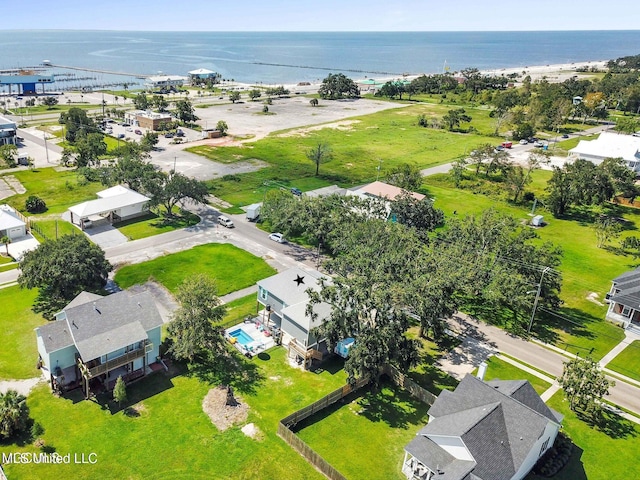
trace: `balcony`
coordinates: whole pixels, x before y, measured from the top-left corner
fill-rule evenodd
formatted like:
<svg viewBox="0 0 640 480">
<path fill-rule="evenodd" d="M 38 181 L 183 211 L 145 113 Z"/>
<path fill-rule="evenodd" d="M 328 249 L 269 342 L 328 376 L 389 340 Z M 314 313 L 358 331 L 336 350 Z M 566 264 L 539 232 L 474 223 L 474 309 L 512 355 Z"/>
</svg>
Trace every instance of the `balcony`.
<svg viewBox="0 0 640 480">
<path fill-rule="evenodd" d="M 104 374 L 116 368 L 120 367 L 129 363 L 136 359 L 143 357 L 148 352 L 152 350 L 152 344 L 148 344 L 144 348 L 136 349 L 116 358 L 107 361 L 106 363 L 90 368 L 78 357 L 78 366 L 82 374 L 86 378 L 92 378 L 99 375 Z"/>
</svg>

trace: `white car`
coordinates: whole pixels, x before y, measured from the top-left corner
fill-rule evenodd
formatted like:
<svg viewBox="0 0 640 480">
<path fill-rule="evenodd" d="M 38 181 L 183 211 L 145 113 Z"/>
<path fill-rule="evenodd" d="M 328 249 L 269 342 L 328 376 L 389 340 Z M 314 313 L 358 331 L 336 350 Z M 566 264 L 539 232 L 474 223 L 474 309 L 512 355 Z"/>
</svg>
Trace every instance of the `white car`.
<svg viewBox="0 0 640 480">
<path fill-rule="evenodd" d="M 283 234 L 281 233 L 272 233 L 269 235 L 269 239 L 279 243 L 285 243 L 285 239 Z"/>
<path fill-rule="evenodd" d="M 520 145 L 527 145 L 528 143 L 529 142 L 525 139 L 521 139 L 519 142 Z"/>
</svg>

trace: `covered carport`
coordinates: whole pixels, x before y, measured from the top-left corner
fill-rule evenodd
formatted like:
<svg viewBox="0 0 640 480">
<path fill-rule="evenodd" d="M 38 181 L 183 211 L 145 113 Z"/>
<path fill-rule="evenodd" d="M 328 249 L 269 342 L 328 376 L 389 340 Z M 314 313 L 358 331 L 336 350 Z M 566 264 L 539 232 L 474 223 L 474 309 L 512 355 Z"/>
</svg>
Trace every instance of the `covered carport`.
<svg viewBox="0 0 640 480">
<path fill-rule="evenodd" d="M 83 230 L 95 226 L 109 224 L 138 216 L 144 215 L 148 210 L 148 205 L 150 198 L 132 190 L 122 186 L 116 186 L 97 193 L 100 198 L 73 206 L 69 208 L 71 223 L 77 225 Z"/>
</svg>

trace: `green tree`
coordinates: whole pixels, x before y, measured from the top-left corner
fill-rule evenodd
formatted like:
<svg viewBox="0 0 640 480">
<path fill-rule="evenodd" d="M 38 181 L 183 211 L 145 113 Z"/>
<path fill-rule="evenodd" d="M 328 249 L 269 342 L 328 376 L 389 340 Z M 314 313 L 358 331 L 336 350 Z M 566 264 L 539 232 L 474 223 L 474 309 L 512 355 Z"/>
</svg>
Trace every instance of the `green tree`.
<svg viewBox="0 0 640 480">
<path fill-rule="evenodd" d="M 229 94 L 229 99 L 234 105 L 239 99 L 240 101 L 241 96 L 240 92 L 236 91 L 231 91 Z"/>
<path fill-rule="evenodd" d="M 151 104 L 148 97 L 147 96 L 144 92 L 138 94 L 133 98 L 133 102 L 136 109 L 141 110 L 146 110 L 150 108 Z"/>
<path fill-rule="evenodd" d="M 160 112 L 164 112 L 168 108 L 169 104 L 168 102 L 163 95 L 153 95 L 153 96 L 150 103 Z"/>
<path fill-rule="evenodd" d="M 453 161 L 450 168 L 449 175 L 453 180 L 457 189 L 464 178 L 464 174 L 467 169 L 468 160 L 465 158 L 460 158 Z"/>
<path fill-rule="evenodd" d="M 34 312 L 40 312 L 47 318 L 51 318 L 82 291 L 101 292 L 107 281 L 108 274 L 112 269 L 111 264 L 106 260 L 104 252 L 101 248 L 92 243 L 83 235 L 66 235 L 56 240 L 48 241 L 39 246 L 36 250 L 28 251 L 20 263 L 21 274 L 18 278 L 19 285 L 23 288 L 38 288 L 38 293 L 33 308 Z"/>
<path fill-rule="evenodd" d="M 176 101 L 176 115 L 178 119 L 185 123 L 194 122 L 200 118 L 195 115 L 195 111 L 191 103 L 188 99 L 184 99 Z"/>
<path fill-rule="evenodd" d="M 117 379 L 114 388 L 113 393 L 113 397 L 120 407 L 121 403 L 127 400 L 127 395 L 126 386 L 124 381 L 121 375 Z"/>
<path fill-rule="evenodd" d="M 43 105 L 47 106 L 47 110 L 49 110 L 53 109 L 53 107 L 59 103 L 57 98 L 52 96 L 46 96 L 41 100 Z"/>
<path fill-rule="evenodd" d="M 563 372 L 562 376 L 559 381 L 569 402 L 571 410 L 581 413 L 594 420 L 598 419 L 602 412 L 604 396 L 609 394 L 609 388 L 615 386 L 615 382 L 609 381 L 601 370 L 597 362 L 588 357 L 584 359 L 577 357 L 564 363 Z"/>
<path fill-rule="evenodd" d="M 248 92 L 248 95 L 251 100 L 251 101 L 255 101 L 256 99 L 260 98 L 262 94 L 260 90 L 256 89 L 253 89 Z"/>
<path fill-rule="evenodd" d="M 330 73 L 323 81 L 318 91 L 320 98 L 327 99 L 355 98 L 360 96 L 360 91 L 354 81 L 341 73 L 335 74 Z"/>
<path fill-rule="evenodd" d="M 556 217 L 562 216 L 568 209 L 571 203 L 571 186 L 570 177 L 566 169 L 554 166 L 551 179 L 547 183 L 546 189 L 547 195 L 546 204 L 552 214 Z"/>
<path fill-rule="evenodd" d="M 540 164 L 548 160 L 548 154 L 545 152 L 538 152 L 534 151 L 529 154 L 527 161 L 527 165 L 526 169 L 520 166 L 517 166 L 507 170 L 505 178 L 505 184 L 513 193 L 513 202 L 518 202 L 519 199 L 526 186 L 531 182 L 531 174 L 534 169 L 538 168 Z"/>
<path fill-rule="evenodd" d="M 408 191 L 404 191 L 391 203 L 391 212 L 397 222 L 411 228 L 414 228 L 421 239 L 426 240 L 428 233 L 433 231 L 444 223 L 444 214 L 441 210 L 434 207 L 432 200 L 426 197 L 421 200 L 417 200 Z"/>
<path fill-rule="evenodd" d="M 11 242 L 11 238 L 6 235 L 3 235 L 0 239 L 0 243 L 1 243 L 5 246 L 6 252 L 6 256 L 8 257 L 9 255 L 8 246 Z"/>
<path fill-rule="evenodd" d="M 408 191 L 414 191 L 419 189 L 422 184 L 423 179 L 420 168 L 418 166 L 407 163 L 401 163 L 394 167 L 388 174 L 387 181 L 391 184 Z"/>
<path fill-rule="evenodd" d="M 42 213 L 46 211 L 47 207 L 45 201 L 39 197 L 35 195 L 30 195 L 25 201 L 25 209 L 30 213 L 36 214 L 37 213 Z"/>
<path fill-rule="evenodd" d="M 314 164 L 316 168 L 315 175 L 318 176 L 319 172 L 320 165 L 327 162 L 332 159 L 332 154 L 330 146 L 324 142 L 318 142 L 315 146 L 308 150 L 306 153 L 307 158 Z"/>
<path fill-rule="evenodd" d="M 25 430 L 29 422 L 29 410 L 26 401 L 26 397 L 20 394 L 15 390 L 10 389 L 5 393 L 0 393 L 0 438 L 7 439 L 20 432 Z"/>
<path fill-rule="evenodd" d="M 469 158 L 469 163 L 475 167 L 475 171 L 476 177 L 479 173 L 480 169 L 483 164 L 488 164 L 494 152 L 495 148 L 490 144 L 486 143 L 478 146 L 475 150 L 471 151 Z"/>
<path fill-rule="evenodd" d="M 173 216 L 173 209 L 176 204 L 182 200 L 189 199 L 195 202 L 206 203 L 206 197 L 208 194 L 208 189 L 205 182 L 190 178 L 175 172 L 168 174 L 159 171 L 159 174 L 146 179 L 144 183 L 144 188 L 151 196 L 150 206 L 162 206 L 166 209 L 165 216 Z"/>
<path fill-rule="evenodd" d="M 123 184 L 136 191 L 141 192 L 144 190 L 143 185 L 153 180 L 153 178 L 162 174 L 155 169 L 154 165 L 148 162 L 143 156 L 137 155 L 123 155 L 117 159 L 116 163 L 105 168 L 105 173 L 102 177 L 106 185 Z"/>
<path fill-rule="evenodd" d="M 603 248 L 606 243 L 612 239 L 618 238 L 622 231 L 622 225 L 618 222 L 616 218 L 610 216 L 602 215 L 594 222 L 593 227 L 595 231 L 597 240 L 597 248 Z"/>
<path fill-rule="evenodd" d="M 402 100 L 402 96 L 405 92 L 405 86 L 403 82 L 395 80 L 397 81 L 389 81 L 384 84 L 375 94 L 377 96 L 382 96 L 394 99 L 397 95 L 401 101 Z"/>
<path fill-rule="evenodd" d="M 97 132 L 97 129 L 93 120 L 88 117 L 86 111 L 77 107 L 72 107 L 66 112 L 61 113 L 59 120 L 59 123 L 65 125 L 66 131 L 65 138 L 70 144 L 75 144 L 76 140 L 91 132 Z"/>
<path fill-rule="evenodd" d="M 148 152 L 154 149 L 154 148 L 159 142 L 158 134 L 154 132 L 148 131 L 142 137 L 140 141 L 140 145 L 144 151 Z"/>
<path fill-rule="evenodd" d="M 223 330 L 218 324 L 224 316 L 226 309 L 217 295 L 217 287 L 215 281 L 204 275 L 199 274 L 188 278 L 178 287 L 176 298 L 180 305 L 174 313 L 172 322 L 169 324 L 168 331 L 174 340 L 169 352 L 177 358 L 193 361 L 199 353 L 224 353 L 225 349 L 224 343 Z"/>
<path fill-rule="evenodd" d="M 472 118 L 466 114 L 465 108 L 460 108 L 456 109 L 449 110 L 447 114 L 444 115 L 442 120 L 447 126 L 450 131 L 452 131 L 460 126 L 461 123 L 465 122 L 471 122 Z"/>
<path fill-rule="evenodd" d="M 226 122 L 222 120 L 219 120 L 216 125 L 216 130 L 220 131 L 223 136 L 227 134 L 226 133 L 228 130 L 228 126 Z"/>
<path fill-rule="evenodd" d="M 15 145 L 11 144 L 7 144 L 0 146 L 0 158 L 3 162 L 8 168 L 14 168 L 17 164 L 18 149 Z"/>
<path fill-rule="evenodd" d="M 104 140 L 104 135 L 100 133 L 86 133 L 88 134 L 76 138 L 75 146 L 76 148 L 76 163 L 78 167 L 82 167 L 99 164 L 99 157 L 106 154 L 107 150 L 107 146 Z"/>
</svg>

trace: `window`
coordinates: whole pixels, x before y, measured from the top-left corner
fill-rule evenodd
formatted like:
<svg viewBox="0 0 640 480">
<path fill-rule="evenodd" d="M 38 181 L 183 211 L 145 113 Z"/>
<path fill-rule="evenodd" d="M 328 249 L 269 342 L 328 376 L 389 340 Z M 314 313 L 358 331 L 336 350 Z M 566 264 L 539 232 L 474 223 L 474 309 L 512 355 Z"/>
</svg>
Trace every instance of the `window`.
<svg viewBox="0 0 640 480">
<path fill-rule="evenodd" d="M 540 450 L 539 457 L 543 455 L 547 449 L 550 440 L 548 437 L 543 443 Z"/>
<path fill-rule="evenodd" d="M 630 317 L 631 315 L 631 308 L 627 306 L 623 306 L 622 313 L 622 315 L 626 317 Z"/>
<path fill-rule="evenodd" d="M 264 288 L 260 287 L 260 298 L 265 301 L 267 300 L 268 296 L 268 292 Z"/>
</svg>

